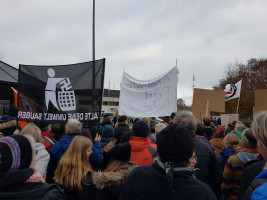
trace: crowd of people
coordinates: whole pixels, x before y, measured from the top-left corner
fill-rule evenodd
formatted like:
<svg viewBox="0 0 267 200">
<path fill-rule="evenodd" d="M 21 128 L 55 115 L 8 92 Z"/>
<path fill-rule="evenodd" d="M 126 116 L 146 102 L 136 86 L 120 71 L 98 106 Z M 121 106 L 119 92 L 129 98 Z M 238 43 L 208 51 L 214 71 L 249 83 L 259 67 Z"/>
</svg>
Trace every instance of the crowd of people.
<svg viewBox="0 0 267 200">
<path fill-rule="evenodd" d="M 33 199 L 102 200 L 112 200 L 151 199 L 156 200 L 179 199 L 228 200 L 267 199 L 267 110 L 257 114 L 249 128 L 240 121 L 234 121 L 225 126 L 221 125 L 221 121 L 205 118 L 201 121 L 196 120 L 192 113 L 187 111 L 182 111 L 172 114 L 166 123 L 158 123 L 153 119 L 133 119 L 123 115 L 113 120 L 106 116 L 97 129 L 84 128 L 81 122 L 75 119 L 68 120 L 66 124 L 49 124 L 42 122 L 29 122 L 22 130 L 16 126 L 16 111 L 3 115 L 0 124 L 0 199 Z"/>
</svg>

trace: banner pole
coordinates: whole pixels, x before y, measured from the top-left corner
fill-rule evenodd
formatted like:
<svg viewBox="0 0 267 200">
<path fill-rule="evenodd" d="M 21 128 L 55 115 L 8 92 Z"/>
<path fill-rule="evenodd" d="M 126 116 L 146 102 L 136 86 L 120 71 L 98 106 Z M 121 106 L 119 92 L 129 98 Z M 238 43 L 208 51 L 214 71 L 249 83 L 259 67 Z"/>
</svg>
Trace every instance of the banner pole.
<svg viewBox="0 0 267 200">
<path fill-rule="evenodd" d="M 236 114 L 238 114 L 239 106 L 241 94 L 242 85 L 241 83 L 240 88 L 240 95 L 239 95 L 237 109 Z M 241 82 L 242 84 L 242 79 L 241 78 Z"/>
</svg>

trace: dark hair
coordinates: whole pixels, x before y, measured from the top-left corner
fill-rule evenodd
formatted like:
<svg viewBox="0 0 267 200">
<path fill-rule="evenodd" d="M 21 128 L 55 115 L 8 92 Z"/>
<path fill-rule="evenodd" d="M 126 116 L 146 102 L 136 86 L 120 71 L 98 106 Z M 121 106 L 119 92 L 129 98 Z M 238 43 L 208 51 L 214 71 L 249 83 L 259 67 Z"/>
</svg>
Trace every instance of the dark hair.
<svg viewBox="0 0 267 200">
<path fill-rule="evenodd" d="M 105 117 L 102 122 L 101 125 L 103 126 L 108 125 L 112 125 L 112 122 L 110 118 L 109 117 Z"/>
<path fill-rule="evenodd" d="M 204 125 L 206 126 L 210 126 L 211 120 L 210 118 L 205 117 L 203 120 Z"/>
<path fill-rule="evenodd" d="M 202 136 L 205 132 L 205 125 L 202 123 L 197 123 L 197 129 L 195 133 L 197 134 L 195 135 L 201 135 Z"/>
</svg>

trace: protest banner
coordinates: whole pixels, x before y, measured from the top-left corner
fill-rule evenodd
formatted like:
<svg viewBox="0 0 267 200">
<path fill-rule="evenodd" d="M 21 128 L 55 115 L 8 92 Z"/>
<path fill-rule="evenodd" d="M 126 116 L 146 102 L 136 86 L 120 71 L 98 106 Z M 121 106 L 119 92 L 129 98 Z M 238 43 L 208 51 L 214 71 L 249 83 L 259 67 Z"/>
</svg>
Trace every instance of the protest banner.
<svg viewBox="0 0 267 200">
<path fill-rule="evenodd" d="M 103 87 L 105 64 L 105 59 L 77 64 L 63 65 L 44 66 L 28 65 L 20 65 L 19 72 L 18 97 L 26 97 L 27 101 L 21 102 L 22 98 L 18 98 L 18 120 L 25 121 L 44 121 L 57 123 L 58 122 L 64 122 L 70 119 L 76 119 L 82 122 L 99 122 L 100 118 L 102 102 Z M 31 102 L 31 105 L 34 105 L 34 109 L 29 109 L 29 105 L 25 108 L 24 103 Z"/>
<path fill-rule="evenodd" d="M 177 67 L 175 67 L 170 70 L 162 75 L 156 78 L 149 80 L 139 80 L 132 77 L 125 72 L 124 72 L 121 85 L 119 104 L 119 115 L 125 115 L 133 117 L 149 117 L 170 116 L 172 112 L 177 112 L 177 95 L 178 73 L 179 73 Z"/>
<path fill-rule="evenodd" d="M 211 90 L 194 88 L 193 100 L 192 105 L 192 111 L 195 117 L 201 121 L 203 121 L 204 116 L 205 117 L 209 117 L 210 119 L 210 111 L 220 112 L 224 112 L 225 110 L 225 93 L 224 91 L 216 90 Z"/>
<path fill-rule="evenodd" d="M 259 89 L 255 90 L 255 101 L 254 114 L 258 113 L 262 111 L 267 111 L 267 89 Z"/>
<path fill-rule="evenodd" d="M 221 116 L 221 125 L 226 126 L 230 123 L 232 123 L 234 121 L 238 122 L 239 120 L 239 114 L 223 114 L 219 115 Z"/>
</svg>

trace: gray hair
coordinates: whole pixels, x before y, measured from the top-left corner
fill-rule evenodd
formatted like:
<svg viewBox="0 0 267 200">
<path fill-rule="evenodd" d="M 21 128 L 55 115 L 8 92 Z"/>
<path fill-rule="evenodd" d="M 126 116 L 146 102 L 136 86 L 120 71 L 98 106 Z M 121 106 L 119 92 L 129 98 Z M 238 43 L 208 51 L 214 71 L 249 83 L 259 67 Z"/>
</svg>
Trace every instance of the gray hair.
<svg viewBox="0 0 267 200">
<path fill-rule="evenodd" d="M 67 130 L 69 134 L 74 134 L 74 133 L 78 134 L 81 133 L 82 128 L 82 124 L 79 120 L 73 119 L 69 119 L 67 122 L 66 127 L 65 129 Z"/>
<path fill-rule="evenodd" d="M 255 138 L 258 140 L 267 148 L 267 111 L 263 111 L 256 115 L 253 121 L 251 126 L 252 132 Z"/>
<path fill-rule="evenodd" d="M 158 133 L 165 128 L 166 128 L 166 125 L 163 123 L 158 123 L 157 125 L 156 123 L 155 129 L 155 133 Z"/>
<path fill-rule="evenodd" d="M 196 130 L 197 125 L 197 121 L 193 115 L 192 112 L 186 111 L 182 111 L 177 113 L 176 114 L 173 120 L 174 125 L 175 124 L 178 124 L 182 126 L 183 126 L 189 130 L 194 131 Z"/>
</svg>

